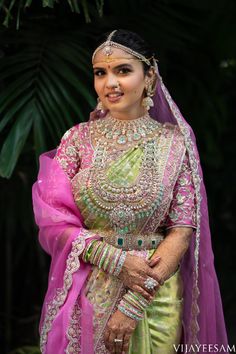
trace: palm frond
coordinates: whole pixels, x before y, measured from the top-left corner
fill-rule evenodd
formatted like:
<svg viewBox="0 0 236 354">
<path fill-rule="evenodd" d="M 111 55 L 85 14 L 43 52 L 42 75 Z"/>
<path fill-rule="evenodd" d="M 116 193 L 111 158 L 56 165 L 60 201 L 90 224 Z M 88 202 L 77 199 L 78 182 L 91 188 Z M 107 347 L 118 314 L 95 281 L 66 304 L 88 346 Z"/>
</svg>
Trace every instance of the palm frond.
<svg viewBox="0 0 236 354">
<path fill-rule="evenodd" d="M 10 21 L 16 17 L 16 28 L 19 29 L 20 25 L 20 21 L 22 12 L 27 8 L 31 7 L 33 4 L 32 0 L 0 0 L 0 13 L 3 12 L 4 14 L 4 18 L 3 25 L 7 27 L 9 26 Z M 103 14 L 104 0 L 94 0 L 94 4 L 89 4 L 88 0 L 67 0 L 67 4 L 71 11 L 77 14 L 81 13 L 80 7 L 82 8 L 85 20 L 87 23 L 91 22 L 90 11 L 96 10 L 100 18 Z M 42 0 L 42 8 L 53 8 L 56 4 L 59 6 L 64 6 L 64 4 L 58 0 Z"/>
<path fill-rule="evenodd" d="M 96 103 L 92 92 L 86 83 L 91 80 L 91 74 L 88 69 L 89 55 L 88 50 L 84 49 L 81 55 L 81 47 L 86 47 L 79 40 L 70 38 L 62 40 L 54 36 L 41 38 L 23 33 L 19 42 L 21 49 L 15 54 L 2 60 L 0 75 L 4 88 L 0 98 L 0 131 L 4 132 L 6 136 L 0 154 L 0 176 L 9 178 L 12 173 L 26 141 L 30 136 L 33 128 L 33 147 L 37 156 L 47 148 L 57 144 L 64 131 L 73 124 L 76 116 L 79 121 L 85 120 L 84 112 L 90 110 Z"/>
<path fill-rule="evenodd" d="M 25 347 L 21 347 L 14 350 L 9 353 L 10 354 L 40 354 L 40 350 L 39 347 L 33 346 L 23 346 Z"/>
</svg>

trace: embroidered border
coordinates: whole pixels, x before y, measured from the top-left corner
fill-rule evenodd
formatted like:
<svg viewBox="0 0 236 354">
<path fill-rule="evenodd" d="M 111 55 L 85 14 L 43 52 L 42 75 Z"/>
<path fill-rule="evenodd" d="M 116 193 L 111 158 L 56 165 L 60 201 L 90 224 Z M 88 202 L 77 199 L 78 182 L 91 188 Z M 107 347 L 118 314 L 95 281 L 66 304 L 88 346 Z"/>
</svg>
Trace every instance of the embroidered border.
<svg viewBox="0 0 236 354">
<path fill-rule="evenodd" d="M 197 334 L 198 334 L 199 328 L 197 317 L 200 311 L 197 303 L 200 292 L 198 286 L 198 267 L 199 257 L 200 235 L 200 229 L 201 213 L 200 209 L 201 203 L 201 194 L 200 190 L 202 181 L 199 170 L 199 165 L 196 157 L 197 153 L 195 150 L 190 134 L 190 130 L 187 123 L 183 119 L 181 114 L 178 108 L 172 99 L 160 76 L 159 77 L 160 82 L 162 90 L 165 96 L 171 110 L 173 114 L 176 119 L 181 131 L 184 136 L 186 146 L 189 156 L 190 166 L 193 172 L 193 181 L 195 189 L 196 197 L 196 220 L 197 224 L 196 233 L 196 240 L 194 253 L 195 261 L 195 268 L 193 280 L 192 302 L 191 313 L 191 335 L 189 341 L 191 344 L 198 343 Z"/>
<path fill-rule="evenodd" d="M 70 320 L 69 326 L 66 335 L 67 335 L 68 343 L 65 353 L 68 354 L 76 354 L 80 353 L 81 349 L 80 347 L 81 337 L 81 330 L 80 326 L 81 318 L 81 311 L 80 307 L 78 303 L 77 302 L 74 306 Z"/>
<path fill-rule="evenodd" d="M 44 353 L 48 335 L 49 331 L 51 330 L 52 324 L 60 308 L 64 303 L 66 299 L 68 292 L 71 287 L 72 283 L 72 278 L 73 274 L 79 269 L 80 265 L 79 256 L 82 252 L 85 246 L 85 239 L 79 235 L 72 243 L 72 248 L 70 253 L 67 259 L 66 265 L 66 269 L 64 274 L 63 283 L 63 287 L 56 289 L 56 293 L 54 297 L 47 306 L 47 310 L 43 325 L 41 330 L 40 337 L 40 348 L 42 353 Z"/>
<path fill-rule="evenodd" d="M 105 321 L 103 321 L 102 326 L 99 322 L 99 332 L 97 337 L 97 341 L 94 344 L 94 350 L 96 354 L 106 354 L 110 353 L 106 348 L 105 346 L 104 339 L 102 335 L 104 334 L 106 326 L 109 320 L 112 315 L 117 309 L 117 307 L 121 299 L 124 295 L 126 291 L 124 287 L 123 283 L 120 284 L 118 288 L 117 293 L 114 299 L 113 300 L 112 305 L 109 310 L 108 308 L 106 319 L 105 317 Z M 120 283 L 120 281 L 117 282 Z"/>
</svg>

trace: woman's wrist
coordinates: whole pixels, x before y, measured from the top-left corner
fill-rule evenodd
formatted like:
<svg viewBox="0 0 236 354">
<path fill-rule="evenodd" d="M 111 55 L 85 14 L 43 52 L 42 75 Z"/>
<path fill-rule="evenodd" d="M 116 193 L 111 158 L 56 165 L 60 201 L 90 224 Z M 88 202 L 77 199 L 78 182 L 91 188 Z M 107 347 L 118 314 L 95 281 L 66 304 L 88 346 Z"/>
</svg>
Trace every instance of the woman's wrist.
<svg viewBox="0 0 236 354">
<path fill-rule="evenodd" d="M 145 309 L 150 305 L 150 302 L 146 300 L 143 296 L 131 290 L 128 290 L 128 291 L 123 297 L 120 302 L 118 306 L 118 309 L 127 316 L 138 321 L 142 319 L 144 316 Z"/>
<path fill-rule="evenodd" d="M 93 240 L 89 243 L 88 243 L 82 255 L 83 260 L 97 266 L 101 269 L 108 273 L 118 277 L 121 271 L 126 258 L 126 252 L 116 248 L 110 245 L 103 241 L 97 240 Z"/>
<path fill-rule="evenodd" d="M 173 262 L 170 264 L 168 264 L 168 262 L 162 258 L 161 258 L 159 263 L 156 265 L 153 268 L 158 275 L 159 280 L 160 278 L 159 284 L 162 285 L 163 285 L 165 281 L 171 277 L 176 271 L 177 270 L 179 265 L 177 262 Z"/>
<path fill-rule="evenodd" d="M 149 265 L 155 270 L 157 275 L 161 277 L 163 281 L 164 281 L 171 277 L 175 273 L 178 268 L 182 258 L 187 250 L 190 242 L 192 233 L 192 229 L 188 227 L 176 227 L 167 231 L 167 235 L 163 241 L 158 247 L 154 253 L 151 260 L 150 259 Z M 156 257 L 160 257 L 160 262 L 156 265 L 154 264 L 154 260 Z"/>
<path fill-rule="evenodd" d="M 124 314 L 128 317 L 134 320 L 138 321 L 142 320 L 144 316 L 144 312 L 139 310 L 136 308 L 132 306 L 130 306 L 124 301 L 122 299 L 118 306 L 118 310 Z"/>
</svg>

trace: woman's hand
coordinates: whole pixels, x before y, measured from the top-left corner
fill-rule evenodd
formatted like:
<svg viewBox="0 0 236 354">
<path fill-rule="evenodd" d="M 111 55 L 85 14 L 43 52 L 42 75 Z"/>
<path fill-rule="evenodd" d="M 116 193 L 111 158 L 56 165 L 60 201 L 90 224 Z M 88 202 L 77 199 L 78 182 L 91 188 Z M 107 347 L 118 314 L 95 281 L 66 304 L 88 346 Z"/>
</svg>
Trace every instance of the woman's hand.
<svg viewBox="0 0 236 354">
<path fill-rule="evenodd" d="M 130 318 L 118 310 L 111 316 L 111 317 L 107 324 L 105 331 L 104 340 L 106 348 L 112 353 L 119 354 L 128 353 L 129 343 L 130 338 L 137 324 L 137 321 Z M 115 339 L 121 340 L 115 343 Z"/>
<path fill-rule="evenodd" d="M 160 257 L 156 257 L 152 259 L 151 267 L 150 265 L 150 261 L 144 259 L 140 257 L 128 254 L 127 255 L 121 271 L 119 277 L 122 281 L 126 287 L 141 294 L 145 298 L 149 301 L 151 301 L 159 286 L 158 284 L 153 290 L 146 288 L 144 284 L 148 277 L 150 277 L 154 279 L 158 282 L 162 281 L 161 280 L 156 272 L 151 268 L 156 266 L 160 262 Z"/>
</svg>

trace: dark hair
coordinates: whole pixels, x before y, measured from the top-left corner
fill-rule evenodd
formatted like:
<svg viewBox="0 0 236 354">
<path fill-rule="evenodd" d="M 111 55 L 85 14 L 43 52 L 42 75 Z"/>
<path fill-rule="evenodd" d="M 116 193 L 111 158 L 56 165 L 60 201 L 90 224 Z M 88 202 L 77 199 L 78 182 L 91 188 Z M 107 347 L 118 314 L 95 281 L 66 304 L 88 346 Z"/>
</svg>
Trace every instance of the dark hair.
<svg viewBox="0 0 236 354">
<path fill-rule="evenodd" d="M 150 47 L 137 33 L 126 30 L 120 29 L 118 29 L 113 35 L 111 39 L 111 40 L 120 44 L 126 46 L 142 55 L 146 58 L 148 59 L 154 56 L 154 52 L 152 51 Z M 98 43 L 96 47 L 105 42 L 112 31 L 111 31 L 102 35 L 99 39 Z M 144 72 L 144 74 L 146 74 L 150 68 L 146 63 L 142 61 Z M 153 66 L 154 62 L 153 57 L 150 61 Z"/>
</svg>

